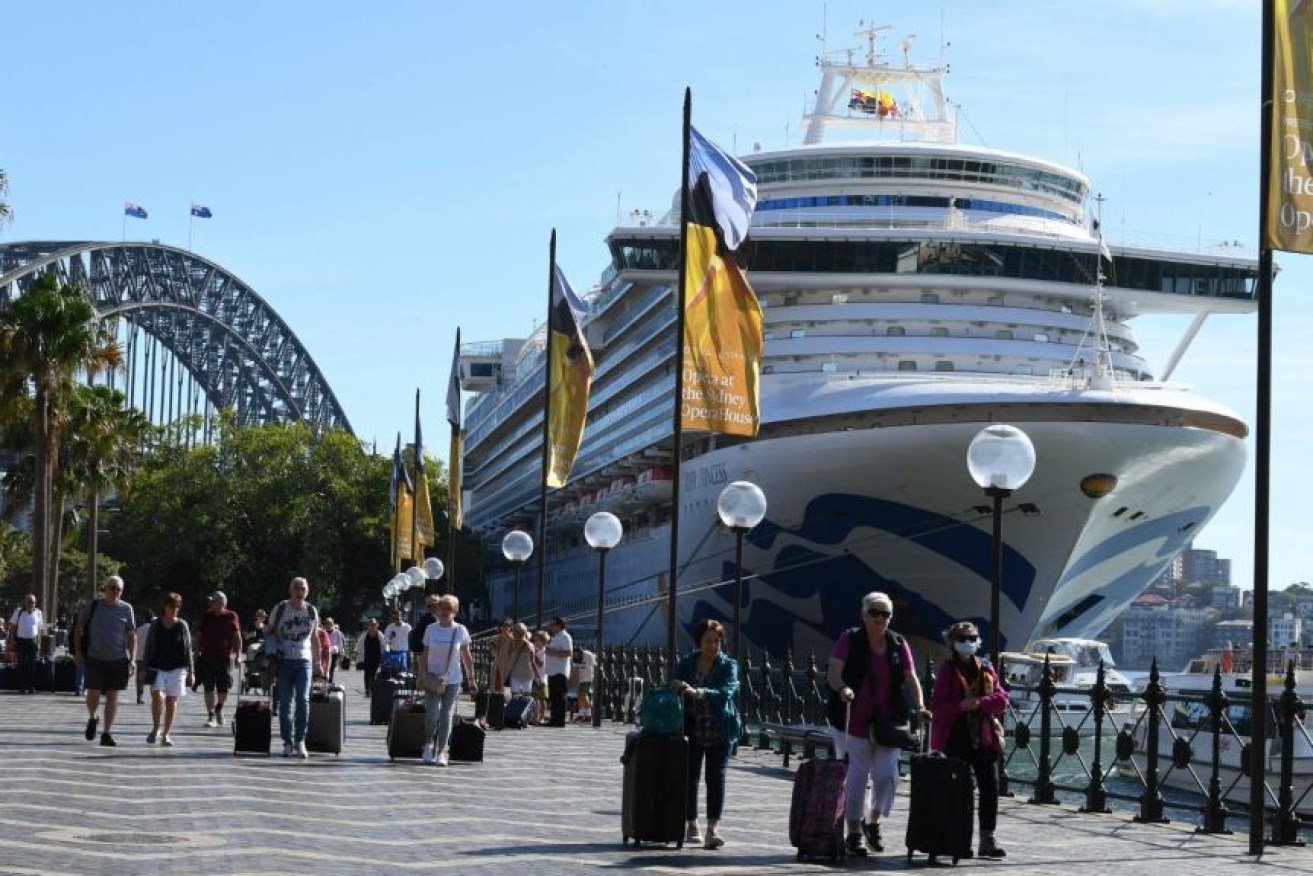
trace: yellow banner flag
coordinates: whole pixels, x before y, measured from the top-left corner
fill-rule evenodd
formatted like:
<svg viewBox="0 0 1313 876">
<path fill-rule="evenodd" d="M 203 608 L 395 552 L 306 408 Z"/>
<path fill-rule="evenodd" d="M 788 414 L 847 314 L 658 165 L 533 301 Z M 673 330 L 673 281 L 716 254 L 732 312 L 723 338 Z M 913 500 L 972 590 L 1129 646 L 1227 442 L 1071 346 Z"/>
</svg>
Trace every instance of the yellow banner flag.
<svg viewBox="0 0 1313 876">
<path fill-rule="evenodd" d="M 548 462 L 545 485 L 554 489 L 565 486 L 581 443 L 585 425 L 594 362 L 577 314 L 585 309 L 574 293 L 559 266 L 553 266 L 552 302 L 546 341 L 550 345 L 551 371 L 548 375 Z"/>
<path fill-rule="evenodd" d="M 1275 0 L 1274 23 L 1273 92 L 1271 173 L 1267 182 L 1269 198 L 1264 237 L 1265 248 L 1308 254 L 1313 253 L 1313 172 L 1309 169 L 1313 160 L 1313 82 L 1309 73 L 1313 67 L 1313 4 L 1306 0 Z"/>
<path fill-rule="evenodd" d="M 687 245 L 684 339 L 684 369 L 682 377 L 681 428 L 752 437 L 757 434 L 759 423 L 759 369 L 763 340 L 762 317 L 757 297 L 737 264 L 718 254 L 715 229 L 690 221 L 687 232 Z"/>
<path fill-rule="evenodd" d="M 416 484 L 416 496 L 415 503 L 418 514 L 416 528 L 416 532 L 420 548 L 435 545 L 435 524 L 432 509 L 430 493 L 426 472 L 421 467 L 417 473 Z M 421 556 L 417 552 L 416 557 Z"/>
<path fill-rule="evenodd" d="M 453 427 L 451 435 L 449 465 L 449 479 L 448 486 L 449 494 L 448 505 L 452 531 L 459 531 L 463 526 L 462 491 L 462 437 L 460 432 L 457 428 Z"/>
<path fill-rule="evenodd" d="M 400 570 L 403 560 L 414 559 L 416 555 L 413 550 L 411 536 L 413 524 L 414 500 L 410 490 L 404 486 L 397 491 L 396 502 L 393 510 L 392 543 L 392 565 L 394 569 Z"/>
</svg>

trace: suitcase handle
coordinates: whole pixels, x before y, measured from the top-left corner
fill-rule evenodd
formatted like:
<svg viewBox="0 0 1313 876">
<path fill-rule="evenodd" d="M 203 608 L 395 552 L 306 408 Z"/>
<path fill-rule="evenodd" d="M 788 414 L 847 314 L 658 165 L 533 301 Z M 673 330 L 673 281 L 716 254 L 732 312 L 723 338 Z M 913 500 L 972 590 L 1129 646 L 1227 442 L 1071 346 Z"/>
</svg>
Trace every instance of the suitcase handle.
<svg viewBox="0 0 1313 876">
<path fill-rule="evenodd" d="M 843 725 L 837 736 L 835 744 L 835 751 L 837 757 L 846 763 L 849 761 L 848 730 L 851 721 L 852 705 L 852 701 L 848 700 L 845 706 L 845 716 Z"/>
</svg>

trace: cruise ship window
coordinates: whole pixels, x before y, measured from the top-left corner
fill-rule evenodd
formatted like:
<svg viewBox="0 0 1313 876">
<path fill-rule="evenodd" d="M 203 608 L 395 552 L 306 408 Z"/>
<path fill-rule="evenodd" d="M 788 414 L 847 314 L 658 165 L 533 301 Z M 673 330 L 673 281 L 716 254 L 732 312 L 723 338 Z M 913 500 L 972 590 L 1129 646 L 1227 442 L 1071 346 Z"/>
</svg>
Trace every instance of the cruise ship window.
<svg viewBox="0 0 1313 876">
<path fill-rule="evenodd" d="M 1048 333 L 1038 332 L 1033 335 L 1033 341 L 1041 343 L 1048 343 L 1050 339 Z"/>
<path fill-rule="evenodd" d="M 837 370 L 837 366 L 835 362 L 831 361 L 823 362 L 821 370 L 828 373 L 834 372 Z"/>
<path fill-rule="evenodd" d="M 988 297 L 986 303 L 990 306 L 1002 306 L 1004 302 L 1002 295 L 993 295 Z"/>
<path fill-rule="evenodd" d="M 935 327 L 931 329 L 930 334 L 933 337 L 947 337 L 948 333 L 947 329 L 943 327 Z"/>
<path fill-rule="evenodd" d="M 1001 329 L 996 331 L 996 337 L 999 339 L 1011 340 L 1014 336 L 1012 331 L 1007 329 Z"/>
<path fill-rule="evenodd" d="M 770 374 L 774 372 L 774 365 L 763 365 L 761 368 L 761 373 L 766 374 Z"/>
<path fill-rule="evenodd" d="M 775 336 L 774 331 L 766 330 L 763 335 L 764 340 L 773 340 Z"/>
<path fill-rule="evenodd" d="M 831 297 L 831 302 L 834 304 L 845 304 L 849 302 L 849 297 L 847 293 L 834 293 Z"/>
<path fill-rule="evenodd" d="M 905 336 L 906 332 L 905 328 L 901 326 L 889 326 L 886 330 L 886 336 Z"/>
<path fill-rule="evenodd" d="M 898 363 L 898 371 L 917 371 L 917 363 L 913 360 L 900 360 Z"/>
<path fill-rule="evenodd" d="M 934 370 L 937 372 L 950 372 L 955 370 L 955 366 L 953 362 L 948 360 L 939 360 L 935 362 Z"/>
<path fill-rule="evenodd" d="M 928 292 L 923 292 L 920 299 L 921 303 L 934 304 L 939 303 L 940 299 L 938 293 Z"/>
<path fill-rule="evenodd" d="M 804 338 L 806 334 L 804 329 L 792 329 L 790 332 L 790 337 L 795 339 L 800 338 Z"/>
<path fill-rule="evenodd" d="M 1014 373 L 1020 375 L 1033 375 L 1033 366 L 1026 364 L 1019 364 L 1014 369 Z"/>
</svg>

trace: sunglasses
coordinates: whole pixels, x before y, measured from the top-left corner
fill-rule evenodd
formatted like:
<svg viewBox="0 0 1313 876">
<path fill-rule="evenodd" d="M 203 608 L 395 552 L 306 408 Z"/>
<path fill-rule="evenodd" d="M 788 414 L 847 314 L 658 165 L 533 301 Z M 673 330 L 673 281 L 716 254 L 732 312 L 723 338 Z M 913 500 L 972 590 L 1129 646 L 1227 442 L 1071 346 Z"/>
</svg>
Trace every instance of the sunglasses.
<svg viewBox="0 0 1313 876">
<path fill-rule="evenodd" d="M 875 618 L 882 618 L 886 619 L 890 618 L 892 613 L 888 610 L 873 608 L 872 609 L 868 609 L 866 613 L 868 617 Z"/>
<path fill-rule="evenodd" d="M 979 635 L 959 635 L 954 638 L 958 642 L 975 642 L 979 641 Z"/>
</svg>

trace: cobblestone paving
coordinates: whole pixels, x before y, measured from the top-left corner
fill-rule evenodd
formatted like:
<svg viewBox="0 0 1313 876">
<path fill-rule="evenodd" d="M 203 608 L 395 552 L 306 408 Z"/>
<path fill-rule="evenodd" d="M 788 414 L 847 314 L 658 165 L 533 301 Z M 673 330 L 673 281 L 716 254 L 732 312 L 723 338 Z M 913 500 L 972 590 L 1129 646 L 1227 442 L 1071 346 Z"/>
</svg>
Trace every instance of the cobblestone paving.
<svg viewBox="0 0 1313 876">
<path fill-rule="evenodd" d="M 619 839 L 621 726 L 490 732 L 484 764 L 431 768 L 414 761 L 389 762 L 384 751 L 385 728 L 369 726 L 358 674 L 349 676 L 347 744 L 342 756 L 314 755 L 308 760 L 233 758 L 230 728 L 206 729 L 200 696 L 183 699 L 173 750 L 145 744 L 150 707 L 125 704 L 114 731 L 120 746 L 111 750 L 82 740 L 86 709 L 69 695 L 0 696 L 0 746 L 5 778 L 0 809 L 0 874 L 201 874 L 530 873 L 541 876 L 637 869 L 671 873 L 692 868 L 709 874 L 818 873 L 834 867 L 797 863 L 786 838 L 791 772 L 769 753 L 745 752 L 731 764 L 723 850 L 623 847 Z M 960 866 L 1017 874 L 1223 874 L 1260 871 L 1313 873 L 1313 849 L 1272 848 L 1259 863 L 1247 856 L 1245 838 L 1200 835 L 1185 825 L 1137 825 L 1124 816 L 1086 816 L 1070 808 L 1004 800 L 998 835 L 1010 854 L 1004 861 L 967 861 Z M 844 871 L 924 869 L 924 856 L 911 866 L 894 842 L 887 854 L 842 865 Z M 900 836 L 907 798 L 901 795 L 885 836 Z"/>
</svg>

